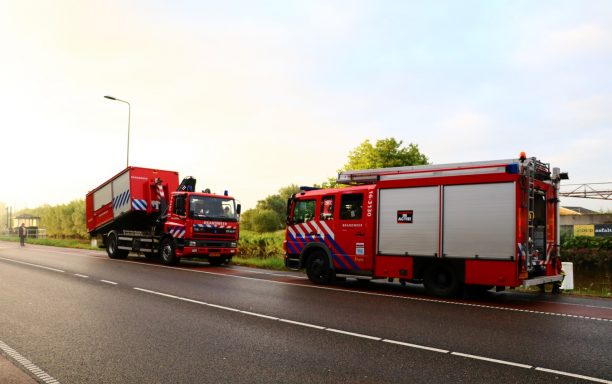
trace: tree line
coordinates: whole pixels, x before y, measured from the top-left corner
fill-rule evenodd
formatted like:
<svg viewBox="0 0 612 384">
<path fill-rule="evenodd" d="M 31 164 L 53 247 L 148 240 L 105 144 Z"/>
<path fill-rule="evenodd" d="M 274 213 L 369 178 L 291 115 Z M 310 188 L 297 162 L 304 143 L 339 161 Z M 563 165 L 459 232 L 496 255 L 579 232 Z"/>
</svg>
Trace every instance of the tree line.
<svg viewBox="0 0 612 384">
<path fill-rule="evenodd" d="M 404 148 L 403 141 L 393 138 L 378 139 L 374 144 L 367 139 L 349 153 L 347 162 L 339 171 L 391 167 L 428 164 L 428 158 L 418 150 L 418 145 L 411 143 Z M 84 238 L 88 236 L 85 219 L 85 201 L 81 199 L 65 204 L 53 206 L 46 205 L 36 208 L 19 211 L 16 215 L 25 213 L 41 217 L 41 227 L 46 228 L 48 236 L 63 238 Z M 244 211 L 240 220 L 242 229 L 249 230 L 261 233 L 277 231 L 285 227 L 287 201 L 290 196 L 299 191 L 299 186 L 292 184 L 282 188 L 276 193 L 258 201 L 255 208 Z M 330 188 L 343 186 L 337 185 L 335 177 L 323 181 L 314 187 Z"/>
<path fill-rule="evenodd" d="M 66 204 L 52 206 L 46 205 L 32 209 L 26 209 L 19 212 L 19 214 L 30 214 L 41 218 L 40 227 L 46 229 L 47 236 L 58 238 L 84 238 L 88 237 L 88 233 L 86 229 L 85 204 L 84 199 L 78 199 Z"/>
</svg>

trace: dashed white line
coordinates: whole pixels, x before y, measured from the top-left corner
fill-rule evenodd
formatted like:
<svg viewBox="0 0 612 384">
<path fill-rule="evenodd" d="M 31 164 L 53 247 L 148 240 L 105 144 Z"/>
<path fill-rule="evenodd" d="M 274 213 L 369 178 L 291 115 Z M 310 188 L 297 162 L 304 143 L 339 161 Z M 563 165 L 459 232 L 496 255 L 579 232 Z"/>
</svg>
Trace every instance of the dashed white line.
<svg viewBox="0 0 612 384">
<path fill-rule="evenodd" d="M 100 280 L 100 282 L 101 282 L 112 285 L 118 285 L 118 283 L 116 282 L 105 280 Z"/>
<path fill-rule="evenodd" d="M 326 327 L 310 324 L 296 321 L 284 319 L 279 319 L 279 321 L 295 325 L 312 328 L 320 330 L 324 330 L 325 328 Z"/>
<path fill-rule="evenodd" d="M 246 314 L 252 316 L 264 318 L 272 320 L 279 320 L 279 318 L 277 317 L 270 316 L 252 312 L 246 311 L 240 311 L 241 313 Z"/>
<path fill-rule="evenodd" d="M 0 350 L 1 350 L 21 365 L 29 372 L 37 378 L 43 381 L 48 384 L 61 384 L 58 380 L 49 375 L 26 358 L 25 357 L 2 341 L 0 341 Z"/>
<path fill-rule="evenodd" d="M 374 341 L 378 341 L 401 346 L 467 358 L 527 369 L 534 369 L 539 371 L 562 375 L 588 380 L 600 383 L 612 384 L 612 381 L 587 376 L 548 369 L 515 362 L 457 352 L 452 352 L 448 350 L 393 340 L 342 330 L 291 320 L 276 317 L 250 311 L 246 311 L 230 307 L 208 303 L 160 292 L 134 287 L 134 290 L 174 299 L 198 304 L 210 307 L 257 317 L 318 330 L 326 331 Z"/>
<path fill-rule="evenodd" d="M 434 352 L 444 353 L 445 354 L 450 352 L 450 351 L 442 349 L 425 346 L 416 344 L 402 342 L 388 339 L 384 339 L 383 342 L 394 344 L 407 347 L 413 348 L 422 349 Z"/>
<path fill-rule="evenodd" d="M 538 367 L 536 367 L 535 370 L 549 373 L 561 375 L 576 378 L 587 380 L 595 382 L 608 384 L 612 384 L 612 381 L 603 379 L 596 378 L 588 376 L 576 374 L 560 371 L 554 370 Z"/>
<path fill-rule="evenodd" d="M 74 275 L 78 277 L 85 278 L 89 278 L 89 276 L 76 273 Z"/>
<path fill-rule="evenodd" d="M 325 328 L 326 331 L 328 331 L 341 334 L 367 339 L 379 341 L 382 340 L 381 338 L 367 335 L 340 330 L 331 328 Z"/>
<path fill-rule="evenodd" d="M 468 358 L 486 361 L 500 364 L 509 365 L 522 368 L 531 369 L 532 367 L 533 366 L 529 365 L 518 363 L 502 360 L 490 358 L 474 355 L 457 352 L 451 352 L 452 355 L 454 355 Z"/>
</svg>

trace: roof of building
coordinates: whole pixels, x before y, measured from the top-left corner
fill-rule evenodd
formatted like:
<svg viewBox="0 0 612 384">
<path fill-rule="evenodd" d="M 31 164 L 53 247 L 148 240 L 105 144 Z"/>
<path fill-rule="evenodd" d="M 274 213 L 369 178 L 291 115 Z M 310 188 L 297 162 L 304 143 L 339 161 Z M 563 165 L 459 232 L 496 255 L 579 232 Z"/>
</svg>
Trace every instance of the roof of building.
<svg viewBox="0 0 612 384">
<path fill-rule="evenodd" d="M 591 210 L 581 207 L 560 207 L 560 214 L 563 215 L 572 215 L 591 214 L 598 214 L 599 212 Z"/>
<path fill-rule="evenodd" d="M 39 218 L 41 217 L 28 214 L 21 214 L 17 216 L 16 215 L 15 219 L 41 219 Z"/>
</svg>

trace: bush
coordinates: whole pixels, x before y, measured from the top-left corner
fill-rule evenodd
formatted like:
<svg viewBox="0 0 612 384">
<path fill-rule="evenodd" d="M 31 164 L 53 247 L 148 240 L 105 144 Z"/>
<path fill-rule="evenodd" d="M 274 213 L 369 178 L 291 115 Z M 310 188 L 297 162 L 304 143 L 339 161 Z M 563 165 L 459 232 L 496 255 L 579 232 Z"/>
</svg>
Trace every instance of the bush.
<svg viewBox="0 0 612 384">
<path fill-rule="evenodd" d="M 577 236 L 577 237 L 566 239 L 562 244 L 562 249 L 587 249 L 608 250 L 612 250 L 612 238 L 600 237 Z"/>
<path fill-rule="evenodd" d="M 279 231 L 267 233 L 258 233 L 242 230 L 241 229 L 239 243 L 239 256 L 245 258 L 256 258 L 263 259 L 275 257 L 281 257 L 284 253 L 282 246 L 285 231 Z"/>
</svg>

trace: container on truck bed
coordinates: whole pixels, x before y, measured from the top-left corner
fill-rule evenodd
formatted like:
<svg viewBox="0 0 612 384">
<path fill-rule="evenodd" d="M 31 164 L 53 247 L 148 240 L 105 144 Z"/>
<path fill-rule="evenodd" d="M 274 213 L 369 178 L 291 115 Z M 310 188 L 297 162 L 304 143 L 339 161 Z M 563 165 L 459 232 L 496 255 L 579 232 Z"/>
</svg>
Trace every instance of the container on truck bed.
<svg viewBox="0 0 612 384">
<path fill-rule="evenodd" d="M 229 262 L 237 253 L 237 244 L 239 236 L 239 222 L 240 206 L 232 196 L 212 194 L 207 191 L 195 192 L 195 179 L 187 177 L 179 184 L 178 172 L 130 166 L 86 195 L 86 223 L 89 234 L 100 239 L 100 246 L 106 248 L 109 257 L 118 259 L 127 257 L 130 251 L 144 254 L 148 257 L 160 256 L 164 264 L 174 264 L 184 257 L 206 258 L 211 264 L 216 265 Z"/>
</svg>

